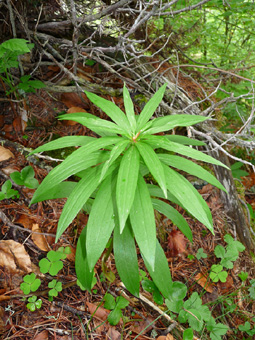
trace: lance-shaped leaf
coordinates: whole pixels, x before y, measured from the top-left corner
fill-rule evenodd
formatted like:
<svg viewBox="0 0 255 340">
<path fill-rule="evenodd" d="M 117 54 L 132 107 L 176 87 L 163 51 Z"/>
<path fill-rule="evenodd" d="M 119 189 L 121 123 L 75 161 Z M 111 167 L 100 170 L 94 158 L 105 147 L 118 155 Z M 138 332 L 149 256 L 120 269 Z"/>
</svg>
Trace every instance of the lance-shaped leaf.
<svg viewBox="0 0 255 340">
<path fill-rule="evenodd" d="M 51 189 L 45 192 L 37 199 L 37 202 L 54 199 L 65 198 L 69 197 L 69 196 L 77 184 L 77 182 L 68 181 L 64 181 L 51 188 Z"/>
<path fill-rule="evenodd" d="M 65 136 L 45 144 L 37 148 L 30 153 L 30 155 L 41 152 L 59 149 L 67 147 L 77 146 L 81 146 L 85 145 L 89 142 L 96 140 L 92 137 L 86 136 Z"/>
<path fill-rule="evenodd" d="M 137 128 L 136 132 L 139 132 L 149 120 L 152 116 L 159 105 L 164 95 L 164 94 L 167 84 L 162 85 L 159 89 L 153 96 L 146 104 L 139 116 L 137 123 Z"/>
<path fill-rule="evenodd" d="M 165 177 L 164 170 L 158 156 L 154 151 L 148 144 L 140 142 L 137 142 L 136 145 L 144 161 L 150 172 L 157 182 L 162 189 L 165 195 L 166 198 L 167 196 L 167 191 Z"/>
<path fill-rule="evenodd" d="M 92 93 L 85 91 L 86 94 L 89 99 L 104 112 L 120 127 L 126 132 L 130 134 L 131 134 L 131 130 L 129 122 L 123 111 L 111 101 L 107 100 Z"/>
<path fill-rule="evenodd" d="M 86 246 L 88 262 L 91 271 L 105 248 L 108 241 L 115 225 L 115 219 L 113 205 L 113 190 L 112 175 L 109 175 L 102 183 L 96 195 L 90 214 L 87 226 L 87 235 Z"/>
<path fill-rule="evenodd" d="M 173 142 L 178 143 L 185 145 L 200 146 L 205 146 L 206 144 L 204 142 L 194 139 L 184 136 L 178 135 L 165 135 L 165 137 L 169 140 Z"/>
<path fill-rule="evenodd" d="M 136 130 L 136 120 L 134 110 L 134 106 L 132 100 L 131 100 L 129 92 L 125 85 L 124 84 L 123 91 L 123 96 L 125 109 L 128 120 L 130 124 L 132 133 L 134 133 Z"/>
<path fill-rule="evenodd" d="M 179 229 L 189 240 L 191 242 L 193 242 L 192 232 L 187 222 L 183 216 L 175 209 L 171 206 L 165 202 L 157 199 L 152 199 L 153 207 L 172 221 Z"/>
<path fill-rule="evenodd" d="M 150 195 L 143 177 L 139 173 L 136 192 L 132 207 L 130 213 L 130 219 L 132 227 L 135 237 L 137 243 L 144 257 L 154 271 L 155 260 L 156 242 L 156 227 L 155 222 L 154 211 L 151 200 Z"/>
<path fill-rule="evenodd" d="M 152 267 L 150 263 L 147 260 L 143 253 L 142 252 L 143 259 L 151 277 L 153 281 L 165 298 L 169 298 L 171 294 L 172 286 L 172 280 L 169 268 L 168 262 L 166 258 L 165 254 L 160 244 L 156 238 L 155 266 L 156 267 Z"/>
<path fill-rule="evenodd" d="M 165 172 L 167 187 L 171 194 L 173 194 L 181 203 L 185 210 L 186 210 L 202 223 L 214 234 L 213 227 L 213 223 L 211 214 L 210 210 L 208 206 L 202 197 L 190 183 L 189 181 L 172 169 L 165 165 L 163 165 Z"/>
<path fill-rule="evenodd" d="M 77 277 L 82 286 L 89 291 L 91 291 L 92 282 L 94 273 L 94 271 L 89 269 L 87 258 L 86 249 L 86 228 L 84 228 L 81 233 L 77 243 L 77 245 L 75 257 L 75 269 Z"/>
<path fill-rule="evenodd" d="M 69 156 L 65 160 L 50 172 L 43 181 L 36 191 L 30 204 L 36 203 L 38 198 L 45 192 L 70 176 L 76 173 L 89 167 L 97 164 L 103 161 L 100 158 L 100 153 L 95 152 L 101 148 L 106 147 L 121 140 L 121 137 L 102 137 L 91 142 L 75 151 Z"/>
<path fill-rule="evenodd" d="M 58 223 L 57 231 L 56 236 L 56 242 L 76 216 L 79 212 L 83 206 L 97 187 L 99 183 L 100 174 L 102 167 L 96 167 L 94 168 L 87 169 L 87 176 L 83 177 L 77 184 L 67 200 L 67 201 L 64 207 Z"/>
<path fill-rule="evenodd" d="M 211 174 L 206 170 L 197 164 L 187 159 L 175 155 L 163 154 L 158 154 L 159 159 L 165 163 L 166 164 L 170 166 L 186 172 L 192 175 L 202 179 L 213 185 L 226 192 L 226 190 L 220 182 Z"/>
<path fill-rule="evenodd" d="M 115 261 L 116 266 L 121 279 L 124 284 L 129 291 L 135 296 L 139 296 L 139 273 L 137 257 L 136 248 L 135 243 L 130 224 L 128 219 L 126 225 L 122 233 L 121 233 L 118 225 L 117 224 L 114 230 L 114 240 L 113 244 Z"/>
<path fill-rule="evenodd" d="M 130 142 L 129 140 L 125 139 L 123 139 L 114 146 L 110 153 L 109 158 L 104 164 L 101 175 L 100 180 L 102 179 L 112 163 L 116 160 L 125 149 Z"/>
<path fill-rule="evenodd" d="M 146 134 L 153 134 L 170 130 L 177 126 L 190 126 L 204 121 L 208 119 L 208 117 L 207 117 L 196 115 L 179 114 L 177 115 L 172 115 L 163 117 L 155 118 L 152 123 L 151 127 L 147 130 L 142 133 Z"/>
<path fill-rule="evenodd" d="M 225 169 L 229 169 L 226 165 L 210 156 L 206 155 L 199 151 L 191 148 L 187 146 L 172 142 L 165 137 L 163 136 L 159 136 L 147 135 L 142 138 L 140 138 L 144 141 L 145 141 L 155 149 L 160 148 L 166 149 L 166 150 L 178 153 L 187 157 L 190 157 L 194 159 L 213 164 L 221 166 L 227 168 Z"/>
<path fill-rule="evenodd" d="M 85 112 L 78 112 L 80 113 L 75 113 L 63 115 L 59 116 L 59 120 L 72 120 L 77 122 L 87 127 L 93 131 L 94 131 L 100 135 L 101 134 L 100 132 L 110 131 L 111 135 L 114 133 L 120 134 L 124 134 L 127 132 L 126 131 L 117 125 L 111 122 L 97 117 Z"/>
<path fill-rule="evenodd" d="M 134 200 L 139 170 L 139 153 L 137 149 L 133 144 L 125 153 L 121 161 L 118 173 L 116 192 L 116 198 L 117 208 L 119 216 L 120 228 L 120 232 L 122 232 L 124 228 L 129 213 Z"/>
</svg>

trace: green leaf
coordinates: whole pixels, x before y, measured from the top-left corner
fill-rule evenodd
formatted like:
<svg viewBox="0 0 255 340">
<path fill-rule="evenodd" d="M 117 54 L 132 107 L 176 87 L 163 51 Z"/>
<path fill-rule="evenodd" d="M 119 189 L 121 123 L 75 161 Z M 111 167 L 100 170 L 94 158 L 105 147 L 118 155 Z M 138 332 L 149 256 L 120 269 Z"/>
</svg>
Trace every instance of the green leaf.
<svg viewBox="0 0 255 340">
<path fill-rule="evenodd" d="M 104 304 L 104 308 L 111 310 L 112 310 L 116 307 L 116 303 L 114 297 L 110 294 L 106 293 L 108 294 L 105 294 L 104 299 L 105 303 Z"/>
<path fill-rule="evenodd" d="M 165 176 L 164 170 L 158 156 L 154 151 L 148 144 L 140 142 L 137 142 L 136 145 L 144 161 L 150 172 L 155 179 L 156 180 L 163 191 L 165 195 L 166 198 L 167 196 L 167 192 Z"/>
<path fill-rule="evenodd" d="M 160 103 L 164 95 L 164 94 L 167 84 L 162 85 L 159 89 L 153 96 L 146 104 L 139 116 L 137 122 L 137 128 L 136 132 L 139 132 L 149 120 L 152 116 Z"/>
<path fill-rule="evenodd" d="M 130 134 L 131 134 L 131 130 L 129 122 L 123 111 L 111 101 L 107 100 L 92 93 L 85 91 L 85 93 L 90 100 L 104 112 L 124 131 Z"/>
<path fill-rule="evenodd" d="M 154 283 L 165 298 L 169 298 L 171 294 L 172 290 L 172 280 L 169 268 L 168 262 L 166 258 L 165 254 L 161 246 L 158 241 L 157 239 L 156 241 L 155 263 L 155 265 L 154 269 L 144 256 L 143 257 L 144 262 Z"/>
<path fill-rule="evenodd" d="M 54 150 L 63 148 L 67 147 L 78 146 L 82 146 L 96 139 L 94 137 L 84 136 L 66 136 L 57 139 L 53 141 L 47 143 L 39 147 L 32 151 L 29 155 L 46 151 Z"/>
<path fill-rule="evenodd" d="M 132 101 L 128 90 L 124 83 L 123 92 L 123 96 L 125 109 L 126 113 L 131 129 L 132 133 L 134 134 L 136 130 L 136 120 L 134 110 L 134 106 Z"/>
<path fill-rule="evenodd" d="M 38 198 L 37 202 L 47 200 L 62 198 L 66 198 L 69 197 L 69 196 L 74 189 L 77 184 L 77 182 L 65 181 L 67 182 L 62 182 L 53 187 L 49 190 L 47 191 L 39 197 Z"/>
<path fill-rule="evenodd" d="M 100 135 L 101 135 L 101 132 L 110 132 L 112 136 L 114 134 L 112 133 L 122 134 L 126 135 L 126 131 L 117 125 L 111 122 L 97 117 L 85 112 L 77 112 L 79 113 L 74 113 L 58 116 L 59 120 L 72 120 L 77 122 L 85 126 Z"/>
<path fill-rule="evenodd" d="M 84 228 L 81 233 L 78 239 L 75 258 L 75 269 L 77 277 L 81 285 L 90 292 L 92 287 L 92 283 L 94 274 L 94 270 L 91 271 L 88 264 L 86 248 L 86 234 L 87 230 L 88 229 Z"/>
<path fill-rule="evenodd" d="M 127 220 L 126 225 L 121 234 L 120 232 L 118 223 L 115 227 L 114 232 L 113 245 L 115 261 L 116 266 L 121 279 L 124 284 L 129 291 L 134 295 L 138 297 L 139 295 L 139 273 L 137 257 L 136 248 L 129 220 Z"/>
<path fill-rule="evenodd" d="M 145 182 L 141 175 L 138 176 L 137 188 L 135 193 L 135 197 L 133 203 L 130 213 L 130 219 L 132 227 L 135 237 L 137 243 L 144 258 L 148 263 L 154 271 L 155 260 L 156 244 L 156 227 L 155 223 L 154 212 L 151 200 L 150 195 Z"/>
<path fill-rule="evenodd" d="M 96 167 L 94 168 L 89 168 L 87 171 L 87 176 L 83 177 L 77 184 L 74 188 L 67 200 L 63 209 L 58 224 L 56 236 L 56 243 L 59 238 L 67 228 L 82 208 L 91 195 L 96 189 L 99 183 L 99 179 L 101 174 L 101 167 Z"/>
<path fill-rule="evenodd" d="M 109 314 L 107 319 L 110 325 L 117 325 L 119 322 L 122 316 L 122 313 L 120 309 L 117 308 L 115 309 Z"/>
<path fill-rule="evenodd" d="M 93 165 L 99 164 L 101 160 L 100 157 L 101 153 L 97 153 L 96 151 L 111 144 L 116 143 L 122 139 L 119 137 L 102 137 L 91 142 L 75 151 L 69 156 L 60 164 L 49 173 L 38 188 L 35 193 L 31 202 L 31 204 L 35 203 L 40 196 L 50 189 L 58 184 L 65 179 L 74 174 L 80 171 L 88 168 Z"/>
<path fill-rule="evenodd" d="M 166 166 L 164 166 L 166 178 L 167 186 L 168 190 L 176 197 L 184 208 L 186 210 L 202 223 L 214 234 L 213 227 L 213 223 L 210 210 L 208 206 L 202 197 L 190 183 L 189 181 L 179 174 L 170 168 Z"/>
<path fill-rule="evenodd" d="M 185 145 L 200 146 L 205 146 L 206 144 L 204 142 L 194 139 L 184 136 L 178 135 L 165 135 L 165 137 L 169 140 L 173 142 L 178 143 Z"/>
<path fill-rule="evenodd" d="M 204 121 L 208 119 L 208 117 L 201 116 L 197 115 L 177 114 L 178 115 L 173 115 L 162 117 L 157 118 L 153 120 L 151 127 L 147 130 L 142 133 L 145 134 L 154 134 L 165 131 L 168 131 L 172 129 L 177 126 L 190 126 Z"/>
<path fill-rule="evenodd" d="M 10 39 L 2 43 L 1 46 L 4 47 L 4 48 L 14 52 L 17 51 L 21 53 L 19 54 L 29 53 L 31 48 L 30 49 L 27 43 L 28 43 L 28 41 L 24 39 L 20 39 L 14 38 L 15 39 Z"/>
<path fill-rule="evenodd" d="M 126 308 L 129 304 L 129 301 L 122 296 L 118 296 L 116 299 L 116 308 L 122 309 Z"/>
<path fill-rule="evenodd" d="M 210 156 L 206 155 L 201 152 L 187 146 L 172 142 L 165 137 L 163 136 L 159 136 L 147 135 L 141 138 L 141 139 L 145 141 L 149 144 L 155 149 L 156 148 L 162 148 L 167 150 L 170 151 L 178 153 L 187 157 L 190 157 L 194 159 L 213 164 L 217 165 L 222 166 L 229 170 L 229 169 L 226 165 Z"/>
<path fill-rule="evenodd" d="M 129 140 L 124 139 L 119 142 L 113 147 L 110 153 L 109 158 L 105 163 L 102 169 L 102 170 L 100 178 L 100 182 L 102 180 L 105 174 L 109 168 L 112 163 L 116 160 L 125 149 L 130 142 Z"/>
<path fill-rule="evenodd" d="M 87 226 L 87 236 L 86 243 L 87 257 L 90 270 L 92 270 L 97 261 L 101 255 L 109 239 L 113 229 L 115 225 L 115 219 L 113 205 L 113 200 L 112 196 L 113 194 L 114 180 L 112 179 L 112 175 L 109 175 L 102 183 L 97 193 L 92 207 Z"/>
<path fill-rule="evenodd" d="M 193 239 L 192 232 L 185 218 L 175 209 L 171 206 L 165 202 L 156 199 L 152 199 L 153 207 L 162 214 L 164 215 L 172 221 L 179 229 L 189 240 L 191 242 L 193 242 Z"/>
<path fill-rule="evenodd" d="M 224 335 L 227 333 L 228 329 L 229 328 L 225 325 L 221 323 L 216 323 L 214 319 L 215 318 L 210 318 L 210 320 L 206 323 L 206 327 L 209 332 L 210 330 L 210 338 L 213 340 L 219 340 L 223 339 L 220 337 Z"/>
<path fill-rule="evenodd" d="M 116 192 L 116 198 L 118 213 L 119 214 L 120 232 L 122 233 L 131 208 L 134 200 L 137 184 L 139 169 L 139 153 L 136 147 L 133 144 L 125 153 L 121 161 L 118 173 Z"/>
<path fill-rule="evenodd" d="M 190 329 L 186 329 L 183 333 L 183 340 L 193 340 L 193 332 L 192 328 L 188 328 Z"/>
<path fill-rule="evenodd" d="M 189 160 L 179 156 L 164 154 L 158 154 L 159 159 L 165 163 L 166 164 L 170 166 L 186 172 L 192 175 L 202 179 L 213 185 L 226 192 L 226 190 L 220 182 L 211 174 L 206 170 L 192 161 Z"/>
</svg>

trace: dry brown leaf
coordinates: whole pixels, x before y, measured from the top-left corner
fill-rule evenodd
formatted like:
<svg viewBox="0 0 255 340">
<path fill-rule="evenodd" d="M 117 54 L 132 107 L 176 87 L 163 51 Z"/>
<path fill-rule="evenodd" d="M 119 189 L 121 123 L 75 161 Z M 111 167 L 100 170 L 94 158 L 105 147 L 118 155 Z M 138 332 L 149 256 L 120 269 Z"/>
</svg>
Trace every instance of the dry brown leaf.
<svg viewBox="0 0 255 340">
<path fill-rule="evenodd" d="M 170 333 L 165 336 L 160 336 L 156 339 L 159 340 L 175 340 L 175 339 Z"/>
<path fill-rule="evenodd" d="M 77 106 L 73 106 L 69 108 L 66 113 L 68 114 L 80 112 L 87 112 L 82 108 Z M 75 125 L 79 124 L 78 122 L 70 120 L 65 120 L 61 122 L 63 123 L 61 124 L 69 126 L 70 125 Z"/>
<path fill-rule="evenodd" d="M 201 273 L 198 273 L 195 277 L 195 279 L 200 286 L 204 288 L 207 292 L 212 293 L 213 291 L 213 286 L 209 281 L 208 277 L 207 277 Z"/>
<path fill-rule="evenodd" d="M 151 324 L 156 320 L 151 317 L 150 316 L 145 319 L 147 320 L 137 321 L 133 322 L 130 328 L 131 331 L 137 334 L 141 334 L 141 335 L 146 333 L 151 330 L 152 330 L 152 325 L 149 324 Z"/>
<path fill-rule="evenodd" d="M 14 156 L 12 152 L 8 149 L 7 149 L 2 146 L 0 146 L 0 161 L 4 161 L 9 159 L 10 158 L 14 158 Z"/>
<path fill-rule="evenodd" d="M 177 230 L 172 230 L 174 231 L 171 231 L 168 237 L 169 256 L 174 257 L 179 255 L 185 252 L 186 251 L 186 247 L 187 241 L 185 238 L 185 237 L 181 231 Z"/>
<path fill-rule="evenodd" d="M 82 96 L 83 101 L 82 101 L 77 93 L 73 93 L 72 92 L 68 93 L 63 93 L 61 96 L 61 100 L 68 108 L 75 107 L 87 108 L 89 107 L 86 103 L 89 101 L 84 93 L 81 93 L 81 98 Z"/>
<path fill-rule="evenodd" d="M 33 233 L 31 238 L 38 248 L 44 251 L 49 251 L 50 249 L 50 248 L 46 240 L 44 235 L 42 234 L 37 234 Z M 32 231 L 41 233 L 41 228 L 40 230 L 39 224 L 33 224 L 32 227 Z"/>
<path fill-rule="evenodd" d="M 99 307 L 96 305 L 92 303 L 88 302 L 86 302 L 88 308 L 91 315 L 93 314 L 93 317 L 95 317 L 103 321 L 107 320 L 107 318 L 110 312 L 103 308 L 104 307 Z"/>
<path fill-rule="evenodd" d="M 72 247 L 74 246 L 69 245 L 67 246 L 71 249 L 71 253 L 66 255 L 68 256 L 66 257 L 69 261 L 74 262 L 75 262 L 75 258 L 76 248 Z"/>
<path fill-rule="evenodd" d="M 27 273 L 31 272 L 31 262 L 30 258 L 25 249 L 24 246 L 12 240 L 1 240 L 0 243 L 0 266 L 4 267 L 7 271 L 19 273 L 22 272 Z"/>
<path fill-rule="evenodd" d="M 226 281 L 227 282 L 221 282 L 219 281 L 217 285 L 219 288 L 222 294 L 225 294 L 231 290 L 234 286 L 234 284 L 233 279 L 231 275 L 228 275 Z"/>
<path fill-rule="evenodd" d="M 47 340 L 49 339 L 49 335 L 47 330 L 44 330 L 38 334 L 34 337 L 34 340 Z"/>
<path fill-rule="evenodd" d="M 118 332 L 115 328 L 115 327 L 110 326 L 106 335 L 108 336 L 107 339 L 116 340 L 121 340 L 122 337 L 121 336 L 120 332 Z"/>
</svg>

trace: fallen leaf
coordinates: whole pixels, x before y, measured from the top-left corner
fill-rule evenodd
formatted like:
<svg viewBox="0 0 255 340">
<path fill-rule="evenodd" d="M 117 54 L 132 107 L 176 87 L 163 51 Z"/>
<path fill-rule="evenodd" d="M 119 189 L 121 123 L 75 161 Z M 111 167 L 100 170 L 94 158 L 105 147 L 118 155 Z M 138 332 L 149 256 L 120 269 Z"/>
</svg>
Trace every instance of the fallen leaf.
<svg viewBox="0 0 255 340">
<path fill-rule="evenodd" d="M 181 231 L 177 230 L 172 230 L 174 231 L 171 231 L 168 237 L 169 256 L 171 257 L 175 257 L 178 256 L 186 251 L 186 247 L 187 241 L 185 238 L 185 237 Z"/>
<path fill-rule="evenodd" d="M 14 158 L 14 156 L 12 152 L 8 149 L 7 149 L 2 146 L 0 146 L 0 161 L 4 161 L 9 159 L 10 158 Z"/>
<path fill-rule="evenodd" d="M 213 291 L 213 286 L 209 281 L 208 277 L 207 277 L 201 273 L 198 273 L 195 277 L 195 279 L 200 286 L 204 288 L 207 292 L 212 293 Z"/>
<path fill-rule="evenodd" d="M 146 318 L 146 320 L 138 321 L 133 322 L 130 328 L 131 331 L 137 334 L 139 334 L 141 335 L 146 333 L 151 330 L 152 330 L 152 325 L 154 322 L 156 320 L 149 316 L 149 317 Z"/>
<path fill-rule="evenodd" d="M 102 321 L 108 320 L 107 319 L 107 318 L 110 312 L 105 309 L 102 307 L 101 307 L 89 302 L 86 302 L 86 304 L 90 313 L 90 314 L 99 319 Z"/>
<path fill-rule="evenodd" d="M 46 240 L 44 235 L 42 234 L 41 233 L 41 228 L 40 230 L 39 224 L 33 224 L 32 227 L 32 231 L 37 232 L 39 232 L 40 234 L 33 233 L 31 237 L 33 241 L 37 247 L 44 251 L 49 251 L 50 249 L 50 248 Z"/>
<path fill-rule="evenodd" d="M 31 261 L 29 256 L 26 251 L 24 246 L 12 240 L 1 240 L 0 243 L 0 266 L 4 267 L 6 271 L 19 273 L 22 272 L 27 273 L 31 272 Z"/>
<path fill-rule="evenodd" d="M 43 330 L 43 331 L 36 335 L 33 340 L 47 340 L 49 339 L 48 335 L 49 335 L 47 330 Z"/>
<path fill-rule="evenodd" d="M 87 97 L 86 97 L 85 93 L 82 93 L 80 94 L 83 100 L 84 101 L 82 101 L 77 93 L 73 93 L 71 92 L 69 93 L 63 93 L 61 96 L 61 100 L 68 108 L 75 107 L 88 108 L 89 106 L 85 103 L 88 103 L 89 102 Z"/>
<path fill-rule="evenodd" d="M 66 113 L 67 114 L 82 112 L 87 112 L 82 108 L 77 106 L 73 106 L 69 108 Z M 69 126 L 70 125 L 75 125 L 79 124 L 78 122 L 70 120 L 65 120 L 61 122 L 63 123 L 61 124 Z"/>
<path fill-rule="evenodd" d="M 116 330 L 115 327 L 111 327 L 113 326 L 109 327 L 107 334 L 105 334 L 109 337 L 106 339 L 117 340 L 121 340 L 122 336 L 121 338 L 121 333 Z"/>
<path fill-rule="evenodd" d="M 230 291 L 234 286 L 234 284 L 233 279 L 231 275 L 228 275 L 226 281 L 227 282 L 220 282 L 220 280 L 217 284 L 217 285 L 220 290 L 222 294 L 224 294 Z"/>
<path fill-rule="evenodd" d="M 159 340 L 175 340 L 175 339 L 170 333 L 165 336 L 160 336 L 156 339 Z"/>
</svg>

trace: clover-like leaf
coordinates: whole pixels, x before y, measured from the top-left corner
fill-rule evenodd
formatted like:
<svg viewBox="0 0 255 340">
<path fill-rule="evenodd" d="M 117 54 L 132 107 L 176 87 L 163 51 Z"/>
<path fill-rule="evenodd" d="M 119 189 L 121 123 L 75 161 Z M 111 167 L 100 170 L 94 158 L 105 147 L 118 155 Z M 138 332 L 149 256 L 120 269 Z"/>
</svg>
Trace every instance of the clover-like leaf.
<svg viewBox="0 0 255 340">
<path fill-rule="evenodd" d="M 41 280 L 35 277 L 37 276 L 33 273 L 26 275 L 23 279 L 24 282 L 21 283 L 20 288 L 23 292 L 25 294 L 29 294 L 31 291 L 34 292 L 39 288 L 41 284 Z"/>
</svg>

